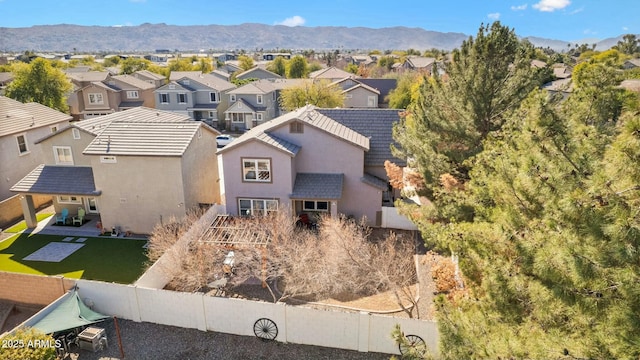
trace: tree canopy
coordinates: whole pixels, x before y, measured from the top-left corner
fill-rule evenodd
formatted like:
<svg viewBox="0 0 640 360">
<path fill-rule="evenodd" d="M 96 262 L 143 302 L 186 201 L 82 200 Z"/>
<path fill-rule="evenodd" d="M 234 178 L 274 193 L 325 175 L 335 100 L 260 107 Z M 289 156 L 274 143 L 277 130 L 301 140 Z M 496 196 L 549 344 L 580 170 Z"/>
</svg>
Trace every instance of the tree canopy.
<svg viewBox="0 0 640 360">
<path fill-rule="evenodd" d="M 300 56 L 295 56 L 287 62 L 287 78 L 305 78 L 308 74 L 308 66 L 307 61 L 304 57 Z"/>
<path fill-rule="evenodd" d="M 280 105 L 288 111 L 291 111 L 306 105 L 311 104 L 320 107 L 325 107 L 330 108 L 343 106 L 344 102 L 344 96 L 340 87 L 336 85 L 332 85 L 327 81 L 312 81 L 308 80 L 298 85 L 281 90 Z"/>
<path fill-rule="evenodd" d="M 21 63 L 15 63 L 12 68 L 15 77 L 12 82 L 8 85 L 5 94 L 6 96 L 24 103 L 31 102 L 36 102 L 62 112 L 67 112 L 68 108 L 66 94 L 72 90 L 72 85 L 66 77 L 62 70 L 52 67 L 48 60 L 37 58 L 29 64 Z"/>
<path fill-rule="evenodd" d="M 453 60 L 470 70 L 448 66 L 449 80 L 436 79 L 426 82 L 418 99 L 410 105 L 411 112 L 394 134 L 411 162 L 423 175 L 431 205 L 411 209 L 410 214 L 431 246 L 457 255 L 465 286 L 465 292 L 437 296 L 437 315 L 441 339 L 441 356 L 446 359 L 472 358 L 592 359 L 637 358 L 640 354 L 640 311 L 640 209 L 640 116 L 629 94 L 619 88 L 611 53 L 594 59 L 575 69 L 574 90 L 566 101 L 534 88 L 536 76 L 518 62 L 526 60 L 528 45 L 512 38 L 512 32 L 493 23 L 488 34 L 483 26 L 476 40 L 465 42 Z M 482 63 L 502 68 L 505 77 L 483 68 Z M 510 97 L 497 86 L 512 89 Z M 482 56 L 493 52 L 497 58 Z M 510 83 L 518 77 L 521 84 Z"/>
</svg>

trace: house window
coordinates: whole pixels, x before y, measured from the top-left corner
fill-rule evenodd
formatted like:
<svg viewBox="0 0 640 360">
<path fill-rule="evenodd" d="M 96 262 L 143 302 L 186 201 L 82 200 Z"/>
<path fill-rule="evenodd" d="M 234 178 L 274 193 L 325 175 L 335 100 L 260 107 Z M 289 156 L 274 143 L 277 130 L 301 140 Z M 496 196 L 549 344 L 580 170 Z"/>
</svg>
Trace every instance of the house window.
<svg viewBox="0 0 640 360">
<path fill-rule="evenodd" d="M 75 128 L 74 129 L 73 127 L 72 132 L 73 139 L 80 139 L 80 133 L 79 129 Z"/>
<path fill-rule="evenodd" d="M 61 195 L 57 197 L 58 199 L 58 203 L 67 204 L 79 204 L 82 202 L 81 201 L 80 197 L 76 196 Z"/>
<path fill-rule="evenodd" d="M 209 114 L 209 118 L 214 119 L 216 118 L 216 113 L 212 111 L 209 111 L 208 114 Z"/>
<path fill-rule="evenodd" d="M 59 165 L 72 165 L 74 164 L 72 155 L 71 148 L 67 146 L 53 146 L 54 157 L 55 159 L 55 163 Z"/>
<path fill-rule="evenodd" d="M 190 80 L 183 80 L 182 83 L 184 85 L 190 85 Z"/>
<path fill-rule="evenodd" d="M 235 102 L 236 100 L 236 95 L 234 94 L 230 94 L 230 102 Z"/>
<path fill-rule="evenodd" d="M 290 124 L 290 133 L 303 133 L 304 128 L 303 123 L 299 122 L 293 122 L 291 123 Z"/>
<path fill-rule="evenodd" d="M 244 123 L 244 114 L 242 113 L 231 113 L 232 123 Z"/>
<path fill-rule="evenodd" d="M 263 95 L 259 94 L 255 96 L 257 96 L 257 104 L 263 104 Z"/>
<path fill-rule="evenodd" d="M 99 104 L 103 104 L 103 94 L 99 93 L 90 93 L 88 94 L 89 102 L 90 104 L 94 104 L 95 105 Z"/>
<path fill-rule="evenodd" d="M 376 101 L 377 97 L 375 96 L 368 96 L 368 107 L 376 107 Z"/>
<path fill-rule="evenodd" d="M 170 84 L 169 87 L 170 91 L 171 90 L 175 89 L 175 84 Z"/>
<path fill-rule="evenodd" d="M 304 202 L 303 200 L 303 210 L 308 211 L 312 211 L 327 212 L 329 209 L 329 202 L 327 201 L 309 201 L 305 200 Z"/>
<path fill-rule="evenodd" d="M 215 103 L 219 101 L 218 99 L 219 99 L 218 93 L 214 92 L 211 92 L 209 93 L 210 97 L 210 101 L 211 103 Z"/>
<path fill-rule="evenodd" d="M 278 207 L 278 200 L 262 199 L 242 199 L 242 198 L 238 200 L 239 204 L 239 216 L 263 216 L 273 212 L 277 211 Z"/>
<path fill-rule="evenodd" d="M 21 134 L 16 136 L 17 143 L 20 155 L 21 154 L 25 154 L 29 152 L 26 139 L 26 134 Z"/>
<path fill-rule="evenodd" d="M 263 119 L 263 114 L 261 113 L 256 113 L 256 120 L 258 121 L 262 121 Z"/>
<path fill-rule="evenodd" d="M 50 129 L 52 133 L 54 133 L 58 130 L 57 126 L 51 126 Z"/>
<path fill-rule="evenodd" d="M 177 93 L 178 103 L 183 104 L 187 102 L 186 97 L 187 97 L 186 93 Z"/>
<path fill-rule="evenodd" d="M 127 91 L 127 98 L 138 98 L 139 96 L 139 95 L 138 91 Z"/>
<path fill-rule="evenodd" d="M 100 162 L 103 163 L 117 163 L 117 161 L 116 156 L 101 156 L 100 158 Z"/>
<path fill-rule="evenodd" d="M 270 159 L 247 159 L 243 158 L 242 160 L 243 180 L 249 182 L 271 182 L 272 178 L 271 173 Z"/>
<path fill-rule="evenodd" d="M 160 103 L 164 104 L 168 104 L 169 102 L 169 97 L 167 93 L 161 93 L 159 94 L 160 98 Z"/>
</svg>

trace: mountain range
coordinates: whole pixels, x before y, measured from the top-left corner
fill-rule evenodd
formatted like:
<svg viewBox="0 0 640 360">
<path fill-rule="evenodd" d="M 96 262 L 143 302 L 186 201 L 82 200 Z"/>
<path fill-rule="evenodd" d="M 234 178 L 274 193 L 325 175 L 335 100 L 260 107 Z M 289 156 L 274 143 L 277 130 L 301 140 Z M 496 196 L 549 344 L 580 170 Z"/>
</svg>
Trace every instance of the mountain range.
<svg viewBox="0 0 640 360">
<path fill-rule="evenodd" d="M 22 52 L 28 50 L 39 52 L 47 51 L 62 52 L 94 52 L 99 51 L 114 52 L 152 51 L 159 49 L 184 51 L 215 50 L 230 51 L 240 49 L 250 50 L 259 49 L 269 50 L 282 49 L 312 49 L 316 50 L 355 49 L 405 50 L 410 48 L 421 50 L 435 48 L 445 50 L 451 50 L 458 47 L 470 35 L 459 33 L 430 31 L 421 28 L 393 27 L 376 29 L 361 27 L 306 27 L 300 26 L 294 27 L 248 23 L 237 25 L 201 25 L 183 26 L 145 23 L 137 26 L 108 27 L 102 26 L 84 26 L 65 24 L 36 26 L 25 28 L 12 28 L 0 27 L 0 52 Z M 531 37 L 527 39 L 537 46 L 548 47 L 558 51 L 566 50 L 570 43 L 558 40 Z M 606 39 L 596 43 L 598 50 L 608 49 L 623 37 L 616 38 Z"/>
</svg>

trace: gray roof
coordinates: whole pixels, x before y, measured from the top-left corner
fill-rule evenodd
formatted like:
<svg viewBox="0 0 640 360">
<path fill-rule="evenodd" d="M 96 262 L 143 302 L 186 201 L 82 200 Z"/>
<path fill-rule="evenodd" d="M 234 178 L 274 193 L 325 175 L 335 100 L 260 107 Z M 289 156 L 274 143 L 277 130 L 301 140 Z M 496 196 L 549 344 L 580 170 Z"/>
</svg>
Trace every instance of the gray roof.
<svg viewBox="0 0 640 360">
<path fill-rule="evenodd" d="M 210 74 L 205 74 L 201 73 L 197 74 L 193 74 L 192 72 L 186 72 L 186 75 L 177 80 L 185 79 L 189 79 L 197 82 L 208 87 L 219 91 L 223 91 L 236 88 L 236 85 L 228 81 L 224 80 L 217 76 Z"/>
<path fill-rule="evenodd" d="M 378 104 L 382 104 L 385 103 L 385 99 L 389 92 L 397 87 L 397 79 L 387 79 L 365 78 L 360 78 L 356 80 L 371 87 L 376 89 L 380 92 Z"/>
<path fill-rule="evenodd" d="M 435 63 L 436 59 L 431 57 L 408 57 L 406 61 L 414 68 L 424 68 L 429 66 Z"/>
<path fill-rule="evenodd" d="M 37 167 L 10 189 L 11 191 L 21 193 L 43 194 L 58 195 L 100 195 L 101 191 L 96 189 L 94 179 L 92 168 L 84 166 L 75 166 L 43 165 Z"/>
<path fill-rule="evenodd" d="M 331 135 L 348 142 L 365 150 L 369 150 L 369 139 L 357 132 L 331 119 L 316 111 L 314 106 L 308 105 L 266 122 L 253 128 L 228 145 L 218 151 L 218 153 L 224 152 L 256 138 L 262 134 L 296 120 L 324 131 Z"/>
<path fill-rule="evenodd" d="M 200 71 L 171 71 L 170 73 L 169 80 L 172 81 L 176 81 L 184 77 L 194 75 L 194 76 L 198 76 L 203 73 Z"/>
<path fill-rule="evenodd" d="M 119 104 L 120 109 L 121 108 L 128 108 L 139 107 L 143 105 L 144 103 L 144 101 L 124 101 Z"/>
<path fill-rule="evenodd" d="M 273 78 L 281 78 L 283 77 L 279 75 L 268 70 L 256 66 L 252 68 L 236 75 L 237 80 L 238 79 L 251 78 L 251 74 L 254 72 L 259 72 L 265 74 L 267 74 Z"/>
<path fill-rule="evenodd" d="M 133 74 L 137 74 L 144 78 L 151 80 L 161 80 L 165 79 L 165 76 L 146 70 L 141 70 L 137 71 Z"/>
<path fill-rule="evenodd" d="M 287 153 L 292 156 L 294 156 L 299 152 L 300 146 L 287 141 L 276 136 L 268 133 L 261 133 L 256 136 L 255 139 L 263 142 L 267 144 L 275 147 Z"/>
<path fill-rule="evenodd" d="M 144 90 L 148 89 L 152 89 L 156 86 L 148 82 L 130 75 L 119 75 L 117 76 L 113 76 L 110 78 L 121 82 L 132 87 Z M 118 86 L 118 88 L 124 88 L 126 87 Z"/>
<path fill-rule="evenodd" d="M 381 190 L 388 190 L 388 186 L 386 181 L 373 175 L 368 173 L 364 173 L 363 177 L 361 179 L 362 182 L 377 188 Z"/>
<path fill-rule="evenodd" d="M 33 129 L 56 124 L 71 120 L 71 116 L 37 103 L 23 103 L 0 95 L 0 137 L 23 132 Z"/>
<path fill-rule="evenodd" d="M 289 197 L 293 199 L 340 199 L 342 196 L 342 192 L 344 176 L 343 174 L 309 173 L 297 173 L 296 176 L 293 192 Z"/>
<path fill-rule="evenodd" d="M 338 68 L 334 67 L 329 67 L 327 68 L 318 70 L 313 72 L 309 74 L 309 78 L 314 79 L 342 79 L 346 77 L 354 76 L 354 74 L 348 72 Z"/>
<path fill-rule="evenodd" d="M 394 157 L 391 153 L 390 145 L 395 142 L 392 136 L 393 125 L 400 121 L 399 110 L 395 109 L 376 109 L 372 108 L 352 109 L 335 109 L 317 108 L 317 112 L 369 138 L 369 151 L 365 153 L 364 162 L 366 166 L 383 166 L 385 160 L 389 160 L 401 166 L 406 165 L 405 161 Z"/>
<path fill-rule="evenodd" d="M 106 80 L 110 73 L 106 71 L 89 71 L 87 72 L 66 72 L 67 77 L 73 80 L 80 82 L 98 82 Z"/>
</svg>

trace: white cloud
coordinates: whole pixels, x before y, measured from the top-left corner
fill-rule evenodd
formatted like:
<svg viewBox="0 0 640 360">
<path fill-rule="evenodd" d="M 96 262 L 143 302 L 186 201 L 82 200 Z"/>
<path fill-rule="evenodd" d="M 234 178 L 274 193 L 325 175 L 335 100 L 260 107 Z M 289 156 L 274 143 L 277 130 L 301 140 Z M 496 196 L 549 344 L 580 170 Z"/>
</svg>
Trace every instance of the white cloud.
<svg viewBox="0 0 640 360">
<path fill-rule="evenodd" d="M 516 11 L 521 11 L 526 10 L 528 5 L 527 4 L 523 4 L 521 5 L 515 6 L 511 6 L 511 10 Z"/>
<path fill-rule="evenodd" d="M 498 20 L 500 17 L 500 13 L 491 13 L 487 15 L 488 18 L 494 20 Z"/>
<path fill-rule="evenodd" d="M 280 25 L 289 26 L 291 27 L 304 25 L 304 24 L 306 20 L 300 16 L 296 15 L 295 16 L 288 18 L 287 18 L 280 22 L 276 22 L 275 25 Z"/>
<path fill-rule="evenodd" d="M 628 29 L 628 27 L 627 26 L 623 26 L 622 29 L 623 31 L 627 31 Z"/>
<path fill-rule="evenodd" d="M 545 12 L 553 12 L 553 11 L 562 9 L 566 7 L 571 4 L 571 0 L 542 0 L 536 4 L 533 5 L 533 8 Z"/>
</svg>

